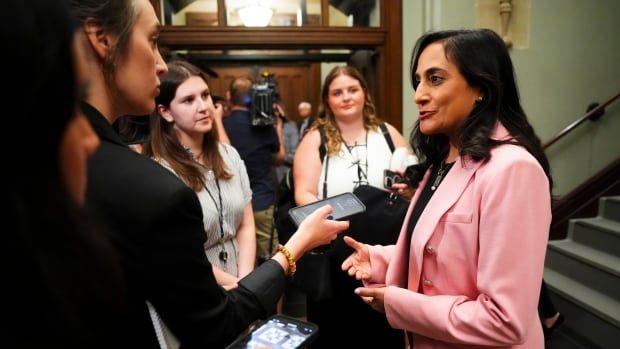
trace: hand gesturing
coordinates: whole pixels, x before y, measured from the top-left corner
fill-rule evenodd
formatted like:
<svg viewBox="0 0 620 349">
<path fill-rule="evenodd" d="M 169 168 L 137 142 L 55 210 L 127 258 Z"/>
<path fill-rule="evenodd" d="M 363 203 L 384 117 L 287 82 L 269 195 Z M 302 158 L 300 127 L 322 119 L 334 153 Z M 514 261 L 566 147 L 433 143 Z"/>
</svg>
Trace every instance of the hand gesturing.
<svg viewBox="0 0 620 349">
<path fill-rule="evenodd" d="M 344 241 L 347 245 L 354 249 L 355 252 L 348 257 L 342 264 L 342 270 L 347 272 L 349 276 L 354 276 L 358 280 L 369 280 L 371 277 L 371 267 L 368 246 L 365 244 L 358 242 L 351 237 L 345 236 Z"/>
</svg>

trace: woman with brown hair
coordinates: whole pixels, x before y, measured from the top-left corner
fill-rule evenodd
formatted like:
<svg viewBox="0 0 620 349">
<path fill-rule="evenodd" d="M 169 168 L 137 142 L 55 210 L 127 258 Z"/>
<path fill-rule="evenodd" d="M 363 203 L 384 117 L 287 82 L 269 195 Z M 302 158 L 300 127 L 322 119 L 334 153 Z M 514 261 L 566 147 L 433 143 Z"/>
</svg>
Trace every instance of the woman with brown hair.
<svg viewBox="0 0 620 349">
<path fill-rule="evenodd" d="M 252 194 L 246 169 L 237 151 L 232 146 L 219 142 L 215 118 L 221 118 L 221 107 L 217 110 L 213 103 L 205 75 L 200 69 L 184 61 L 175 61 L 168 64 L 168 72 L 161 77 L 160 95 L 156 97 L 156 112 L 151 115 L 150 137 L 149 142 L 144 145 L 143 154 L 153 158 L 180 178 L 197 193 L 202 208 L 204 227 L 207 238 L 205 245 L 205 252 L 213 267 L 218 284 L 228 287 L 234 287 L 239 279 L 254 269 L 256 244 L 253 214 L 251 200 Z"/>
<path fill-rule="evenodd" d="M 152 4 L 147 0 L 70 0 L 70 6 L 79 21 L 82 43 L 88 57 L 87 71 L 92 88 L 82 102 L 82 109 L 101 140 L 101 145 L 89 160 L 87 202 L 113 229 L 110 238 L 119 252 L 129 294 L 131 331 L 123 344 L 136 348 L 159 348 L 147 302 L 149 302 L 185 348 L 221 348 L 233 341 L 251 323 L 272 313 L 286 285 L 286 275 L 295 273 L 295 260 L 314 247 L 334 239 L 337 233 L 348 226 L 346 222 L 328 221 L 325 217 L 331 209 L 324 207 L 304 221 L 296 234 L 267 261 L 239 281 L 234 289 L 226 290 L 217 284 L 213 269 L 204 252 L 205 234 L 201 207 L 195 192 L 165 168 L 128 148 L 112 128 L 113 122 L 127 115 L 144 115 L 155 111 L 155 99 L 160 91 L 160 77 L 169 71 L 158 49 L 160 24 Z"/>
</svg>

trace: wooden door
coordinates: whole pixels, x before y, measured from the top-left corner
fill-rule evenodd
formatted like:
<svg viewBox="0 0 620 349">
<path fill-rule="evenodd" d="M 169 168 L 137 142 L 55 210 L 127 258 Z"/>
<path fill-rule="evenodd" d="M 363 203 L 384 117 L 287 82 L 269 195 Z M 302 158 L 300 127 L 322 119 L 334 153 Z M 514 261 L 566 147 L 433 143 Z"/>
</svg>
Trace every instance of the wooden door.
<svg viewBox="0 0 620 349">
<path fill-rule="evenodd" d="M 274 79 L 276 83 L 276 90 L 279 94 L 281 99 L 281 104 L 284 109 L 287 116 L 293 120 L 297 120 L 297 105 L 303 101 L 309 101 L 313 106 L 313 113 L 315 116 L 319 102 L 320 88 L 319 64 L 305 64 L 301 65 L 280 65 L 224 66 L 209 66 L 219 77 L 210 77 L 208 82 L 212 94 L 224 97 L 230 85 L 231 81 L 237 77 L 246 77 L 256 82 L 263 73 L 267 72 L 274 75 Z"/>
</svg>

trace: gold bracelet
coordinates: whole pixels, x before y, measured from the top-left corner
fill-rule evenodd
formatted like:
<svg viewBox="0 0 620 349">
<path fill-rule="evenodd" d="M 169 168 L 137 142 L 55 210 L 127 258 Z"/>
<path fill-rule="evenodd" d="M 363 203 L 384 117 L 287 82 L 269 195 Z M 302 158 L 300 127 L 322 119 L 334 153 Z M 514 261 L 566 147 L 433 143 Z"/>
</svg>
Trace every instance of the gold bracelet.
<svg viewBox="0 0 620 349">
<path fill-rule="evenodd" d="M 288 277 L 293 277 L 296 271 L 296 261 L 295 257 L 291 254 L 289 250 L 285 248 L 282 244 L 278 244 L 277 249 L 280 252 L 285 256 L 288 262 L 289 270 Z"/>
</svg>

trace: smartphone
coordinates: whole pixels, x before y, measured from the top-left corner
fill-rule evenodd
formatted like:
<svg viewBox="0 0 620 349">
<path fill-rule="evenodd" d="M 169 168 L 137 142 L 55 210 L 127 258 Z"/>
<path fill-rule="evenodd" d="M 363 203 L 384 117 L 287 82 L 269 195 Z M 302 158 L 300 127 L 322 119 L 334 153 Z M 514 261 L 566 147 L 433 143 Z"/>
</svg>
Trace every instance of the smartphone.
<svg viewBox="0 0 620 349">
<path fill-rule="evenodd" d="M 298 227 L 305 218 L 317 209 L 327 204 L 328 204 L 333 208 L 333 212 L 331 214 L 333 220 L 341 220 L 358 213 L 365 212 L 366 208 L 362 201 L 354 194 L 350 192 L 347 192 L 308 204 L 291 208 L 289 211 L 289 216 Z"/>
<path fill-rule="evenodd" d="M 390 189 L 391 189 L 392 185 L 398 183 L 402 183 L 406 182 L 406 178 L 402 175 L 394 171 L 393 171 L 386 169 L 384 171 L 384 178 L 383 183 L 385 188 Z"/>
<path fill-rule="evenodd" d="M 238 339 L 225 349 L 258 349 L 262 348 L 285 349 L 290 349 L 306 347 L 317 337 L 318 327 L 316 324 L 284 315 L 278 314 L 272 316 L 262 323 L 257 326 L 248 334 Z"/>
</svg>

